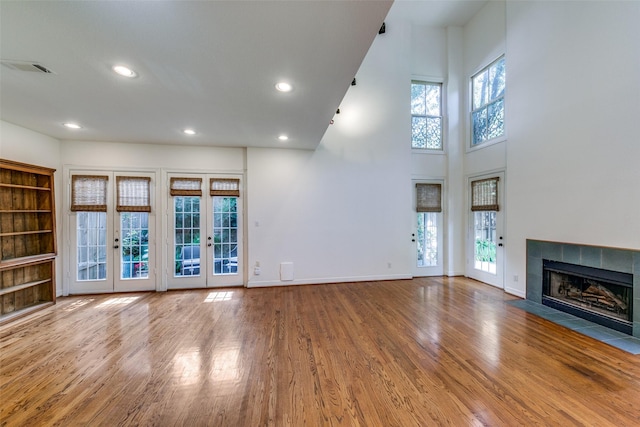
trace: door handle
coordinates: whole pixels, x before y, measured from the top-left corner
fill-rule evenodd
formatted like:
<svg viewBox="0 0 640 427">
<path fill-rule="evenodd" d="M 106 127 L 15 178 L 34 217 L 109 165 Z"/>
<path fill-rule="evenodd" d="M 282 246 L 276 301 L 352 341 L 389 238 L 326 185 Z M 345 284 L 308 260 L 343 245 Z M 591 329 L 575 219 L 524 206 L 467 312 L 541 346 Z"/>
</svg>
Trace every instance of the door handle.
<svg viewBox="0 0 640 427">
<path fill-rule="evenodd" d="M 501 243 L 498 244 L 499 247 L 503 247 L 504 245 Z"/>
<path fill-rule="evenodd" d="M 207 246 L 210 247 L 213 245 L 210 243 L 208 243 Z"/>
<path fill-rule="evenodd" d="M 120 246 L 116 245 L 115 244 L 114 249 L 118 249 L 119 247 Z"/>
</svg>

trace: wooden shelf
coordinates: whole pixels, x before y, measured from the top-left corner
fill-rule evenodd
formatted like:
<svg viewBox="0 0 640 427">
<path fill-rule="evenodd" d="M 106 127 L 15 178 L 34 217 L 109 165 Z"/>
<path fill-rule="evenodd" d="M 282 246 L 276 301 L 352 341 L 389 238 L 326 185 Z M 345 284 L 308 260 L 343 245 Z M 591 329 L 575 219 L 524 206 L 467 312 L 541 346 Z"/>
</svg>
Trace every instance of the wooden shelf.
<svg viewBox="0 0 640 427">
<path fill-rule="evenodd" d="M 48 209 L 46 210 L 32 210 L 22 209 L 12 210 L 0 209 L 0 214 L 25 213 L 51 213 L 52 211 Z"/>
<path fill-rule="evenodd" d="M 13 268 L 19 266 L 24 266 L 36 264 L 46 261 L 54 259 L 56 255 L 55 253 L 43 253 L 43 254 L 11 259 L 4 260 L 0 260 L 0 270 L 5 269 Z"/>
<path fill-rule="evenodd" d="M 49 282 L 52 280 L 50 279 L 45 279 L 43 280 L 42 280 L 31 282 L 26 283 L 8 288 L 2 289 L 0 289 L 0 296 L 10 293 L 11 293 L 24 289 L 32 287 Z"/>
<path fill-rule="evenodd" d="M 14 188 L 31 190 L 44 191 L 51 191 L 51 188 L 45 187 L 32 186 L 15 184 L 1 183 L 0 182 L 0 187 Z"/>
<path fill-rule="evenodd" d="M 54 169 L 47 168 L 0 159 L 0 234 L 0 324 L 55 303 L 56 296 L 55 277 L 56 236 L 55 224 Z"/>
<path fill-rule="evenodd" d="M 9 233 L 0 233 L 0 237 L 16 236 L 21 235 L 37 234 L 46 233 L 50 233 L 53 231 L 51 230 L 36 230 L 32 231 L 13 232 Z"/>
</svg>

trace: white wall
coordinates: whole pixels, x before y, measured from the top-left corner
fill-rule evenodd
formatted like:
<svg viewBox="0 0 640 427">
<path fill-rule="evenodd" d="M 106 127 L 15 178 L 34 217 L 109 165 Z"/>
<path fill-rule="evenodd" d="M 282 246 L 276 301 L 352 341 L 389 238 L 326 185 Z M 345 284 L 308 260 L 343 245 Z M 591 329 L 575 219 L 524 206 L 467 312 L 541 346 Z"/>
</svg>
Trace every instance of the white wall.
<svg viewBox="0 0 640 427">
<path fill-rule="evenodd" d="M 527 238 L 635 249 L 640 249 L 640 148 L 637 122 L 640 115 L 640 25 L 640 2 L 507 2 L 508 101 L 506 105 L 510 139 L 507 144 L 508 180 L 508 209 L 507 226 L 511 237 L 506 277 L 508 285 L 524 293 L 524 280 L 514 283 L 513 276 L 525 277 L 526 256 L 525 243 Z"/>
<path fill-rule="evenodd" d="M 60 141 L 53 138 L 4 121 L 0 121 L 0 158 L 57 169 L 54 175 L 56 214 L 56 223 L 60 224 L 62 216 L 60 208 L 62 201 L 62 194 L 60 190 L 62 186 L 62 167 L 60 157 Z M 62 272 L 57 268 L 56 277 L 57 296 L 61 294 L 62 284 Z M 58 251 L 57 264 L 59 264 L 62 238 L 60 229 L 57 228 L 57 247 Z"/>
<path fill-rule="evenodd" d="M 340 106 L 341 114 L 335 116 L 335 123 L 329 127 L 320 145 L 314 152 L 270 149 L 247 149 L 249 265 L 250 269 L 249 286 L 259 286 L 401 278 L 410 277 L 411 237 L 411 173 L 409 169 L 411 155 L 409 118 L 410 51 L 411 27 L 396 25 L 388 18 L 387 33 L 376 38 L 356 76 L 358 85 L 351 87 Z M 279 267 L 281 262 L 294 262 L 294 280 L 286 283 L 280 280 Z M 261 276 L 253 276 L 253 267 L 260 262 Z"/>
<path fill-rule="evenodd" d="M 83 141 L 61 141 L 61 158 L 66 166 L 75 166 L 105 168 L 134 168 L 207 171 L 223 172 L 227 171 L 240 172 L 244 171 L 244 149 L 238 148 L 223 148 L 188 146 L 148 144 L 141 144 Z"/>
</svg>

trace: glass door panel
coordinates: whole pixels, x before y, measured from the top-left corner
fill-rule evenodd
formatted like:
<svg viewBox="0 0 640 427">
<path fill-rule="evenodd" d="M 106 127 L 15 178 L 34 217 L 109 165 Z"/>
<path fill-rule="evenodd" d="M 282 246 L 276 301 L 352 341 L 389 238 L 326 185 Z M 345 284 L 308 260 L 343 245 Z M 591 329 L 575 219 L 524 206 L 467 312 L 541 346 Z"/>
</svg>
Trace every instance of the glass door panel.
<svg viewBox="0 0 640 427">
<path fill-rule="evenodd" d="M 176 196 L 174 199 L 174 248 L 173 252 L 174 256 L 174 277 L 191 276 L 200 276 L 200 197 L 194 197 Z"/>
<path fill-rule="evenodd" d="M 432 212 L 417 213 L 417 231 L 416 235 L 417 263 L 417 267 L 434 267 L 438 265 L 438 239 L 437 214 L 438 213 Z"/>
<path fill-rule="evenodd" d="M 106 280 L 107 276 L 107 250 L 106 246 L 107 236 L 107 231 L 106 222 L 107 216 L 106 212 L 77 212 L 76 231 L 76 255 L 77 259 L 76 268 L 76 281 L 82 282 L 85 281 Z"/>
<path fill-rule="evenodd" d="M 479 212 L 474 212 L 474 234 L 475 238 L 474 249 L 474 268 L 487 273 L 496 274 L 497 268 L 496 263 L 497 257 L 496 234 L 496 219 L 497 211 L 481 211 Z"/>
<path fill-rule="evenodd" d="M 212 274 L 216 275 L 238 274 L 238 244 L 237 197 L 213 197 L 213 214 L 214 218 L 213 235 L 214 246 L 213 261 L 214 269 Z"/>
<path fill-rule="evenodd" d="M 124 212 L 120 214 L 120 230 L 121 234 L 120 255 L 120 279 L 148 279 L 149 275 L 149 214 L 145 212 Z"/>
<path fill-rule="evenodd" d="M 201 258 L 202 247 L 201 232 L 202 228 L 201 219 L 201 196 L 173 196 L 171 201 L 172 207 L 172 226 L 170 231 L 172 243 L 169 252 L 168 284 L 169 288 L 194 288 L 206 286 L 206 257 Z"/>
</svg>

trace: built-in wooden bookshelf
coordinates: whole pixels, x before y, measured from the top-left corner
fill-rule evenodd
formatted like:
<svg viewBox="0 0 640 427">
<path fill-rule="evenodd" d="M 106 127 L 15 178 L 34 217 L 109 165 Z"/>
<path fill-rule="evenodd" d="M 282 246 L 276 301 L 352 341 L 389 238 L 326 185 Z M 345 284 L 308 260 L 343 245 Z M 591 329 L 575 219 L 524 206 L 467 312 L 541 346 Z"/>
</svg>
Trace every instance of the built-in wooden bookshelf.
<svg viewBox="0 0 640 427">
<path fill-rule="evenodd" d="M 56 236 L 55 225 L 54 169 L 0 159 L 0 324 L 20 316 L 55 303 L 56 292 L 55 279 Z"/>
</svg>

